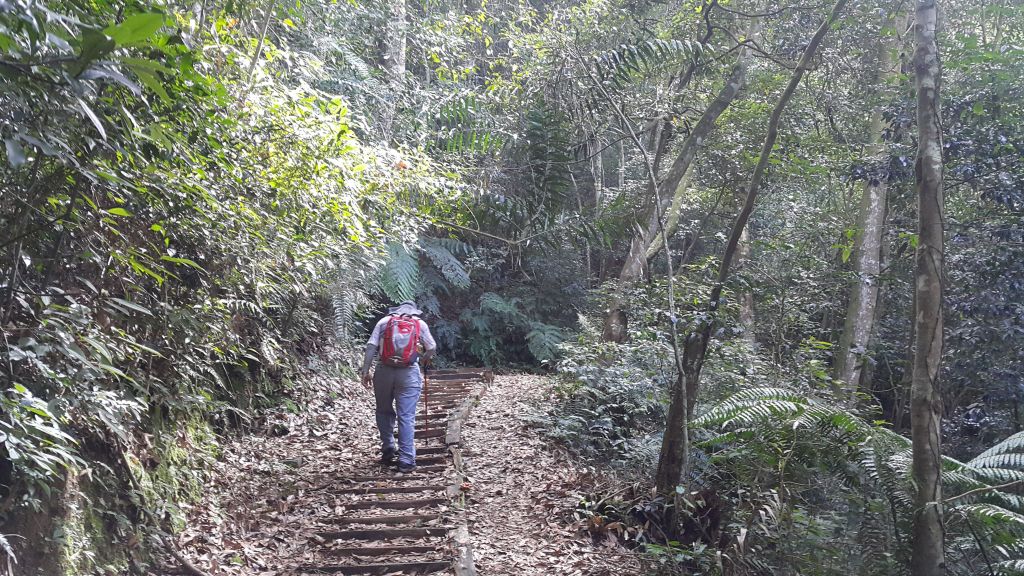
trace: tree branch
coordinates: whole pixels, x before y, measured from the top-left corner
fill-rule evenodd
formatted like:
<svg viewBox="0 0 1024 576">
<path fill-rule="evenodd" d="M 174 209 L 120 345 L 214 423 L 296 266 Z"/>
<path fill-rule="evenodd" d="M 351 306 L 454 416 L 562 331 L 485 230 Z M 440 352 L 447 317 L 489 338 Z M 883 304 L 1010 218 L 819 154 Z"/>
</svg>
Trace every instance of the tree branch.
<svg viewBox="0 0 1024 576">
<path fill-rule="evenodd" d="M 996 491 L 1005 490 L 1019 485 L 1024 484 L 1024 479 L 1021 479 L 999 485 L 982 487 L 970 490 L 961 494 L 950 497 L 944 500 L 944 504 L 948 504 L 960 500 L 976 495 Z"/>
</svg>

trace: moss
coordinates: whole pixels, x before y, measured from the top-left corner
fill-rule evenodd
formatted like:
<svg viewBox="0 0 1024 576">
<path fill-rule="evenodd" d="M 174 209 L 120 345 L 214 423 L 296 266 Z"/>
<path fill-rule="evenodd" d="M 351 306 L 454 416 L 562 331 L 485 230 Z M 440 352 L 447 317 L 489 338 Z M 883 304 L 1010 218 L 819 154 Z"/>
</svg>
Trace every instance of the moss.
<svg viewBox="0 0 1024 576">
<path fill-rule="evenodd" d="M 110 524 L 105 517 L 109 513 L 102 504 L 108 494 L 102 483 L 77 476 L 69 476 L 64 493 L 64 511 L 54 532 L 53 544 L 58 548 L 58 561 L 61 573 L 70 576 L 94 573 L 103 574 L 126 574 L 130 563 L 126 547 L 120 546 L 118 540 L 111 537 Z"/>
<path fill-rule="evenodd" d="M 188 419 L 178 428 L 167 428 L 156 433 L 153 449 L 155 466 L 147 470 L 136 457 L 131 459 L 132 466 L 147 506 L 155 509 L 157 517 L 169 517 L 173 531 L 184 529 L 186 518 L 180 504 L 197 502 L 201 498 L 206 481 L 207 471 L 220 452 L 216 437 L 209 425 L 201 419 L 194 417 Z"/>
<path fill-rule="evenodd" d="M 207 422 L 195 417 L 169 424 L 153 434 L 151 446 L 139 454 L 125 454 L 123 461 L 96 466 L 86 473 L 68 474 L 60 490 L 52 493 L 53 511 L 30 514 L 21 523 L 21 527 L 36 526 L 30 530 L 19 530 L 26 539 L 46 545 L 35 546 L 25 574 L 52 576 L 56 575 L 79 576 L 87 574 L 116 575 L 138 573 L 137 565 L 147 563 L 149 556 L 145 548 L 145 529 L 138 520 L 141 506 L 148 508 L 154 518 L 170 519 L 169 528 L 177 532 L 184 528 L 186 519 L 183 505 L 195 502 L 201 498 L 210 465 L 219 454 L 217 439 Z M 90 454 L 90 461 L 101 462 L 106 459 L 100 454 Z M 140 493 L 130 489 L 127 474 L 131 476 Z"/>
</svg>

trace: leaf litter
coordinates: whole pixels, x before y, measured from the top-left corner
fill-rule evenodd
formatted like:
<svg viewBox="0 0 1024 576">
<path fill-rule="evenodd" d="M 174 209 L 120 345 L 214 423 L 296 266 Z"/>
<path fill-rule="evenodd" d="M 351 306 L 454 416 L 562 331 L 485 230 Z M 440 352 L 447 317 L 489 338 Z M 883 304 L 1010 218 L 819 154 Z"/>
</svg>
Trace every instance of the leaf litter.
<svg viewBox="0 0 1024 576">
<path fill-rule="evenodd" d="M 553 382 L 550 378 L 530 375 L 498 376 L 473 410 L 464 428 L 464 459 L 471 489 L 467 514 L 478 574 L 483 575 L 620 575 L 640 574 L 640 564 L 632 553 L 611 541 L 595 547 L 590 538 L 581 534 L 578 523 L 569 514 L 585 495 L 598 471 L 571 461 L 566 454 L 552 446 L 527 426 L 521 417 L 529 413 L 533 404 L 550 395 Z"/>
<path fill-rule="evenodd" d="M 355 381 L 338 379 L 313 371 L 293 394 L 294 409 L 267 413 L 257 431 L 225 440 L 201 501 L 189 507 L 186 528 L 179 534 L 178 547 L 191 563 L 212 576 L 289 576 L 301 574 L 297 566 L 338 563 L 331 550 L 354 543 L 322 540 L 316 532 L 335 529 L 329 520 L 347 514 L 362 517 L 409 513 L 391 509 L 348 509 L 361 495 L 332 492 L 350 485 L 349 477 L 390 475 L 380 466 L 372 396 Z M 468 500 L 466 513 L 479 575 L 638 575 L 639 565 L 629 551 L 616 545 L 594 545 L 568 514 L 587 490 L 586 479 L 595 473 L 572 463 L 565 455 L 544 442 L 519 419 L 529 403 L 549 392 L 551 380 L 534 376 L 498 376 L 465 423 L 463 444 L 468 482 L 449 476 L 406 477 L 393 485 L 460 484 Z M 448 557 L 445 539 L 430 539 Z M 404 494 L 385 494 L 382 500 L 402 500 Z M 429 513 L 445 515 L 448 509 L 444 506 Z M 444 521 L 430 520 L 425 525 L 444 525 Z"/>
</svg>

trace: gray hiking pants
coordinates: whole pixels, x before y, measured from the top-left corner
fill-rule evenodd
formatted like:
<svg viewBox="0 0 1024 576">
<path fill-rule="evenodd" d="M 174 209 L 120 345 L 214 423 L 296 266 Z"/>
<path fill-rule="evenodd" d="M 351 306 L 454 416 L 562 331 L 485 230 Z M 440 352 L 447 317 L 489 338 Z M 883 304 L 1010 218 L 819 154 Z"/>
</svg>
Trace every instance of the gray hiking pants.
<svg viewBox="0 0 1024 576">
<path fill-rule="evenodd" d="M 376 406 L 376 420 L 380 435 L 382 450 L 387 451 L 395 448 L 394 430 L 397 415 L 399 463 L 403 466 L 415 466 L 414 427 L 417 404 L 422 388 L 422 377 L 418 365 L 407 367 L 392 367 L 378 363 L 373 378 Z"/>
</svg>

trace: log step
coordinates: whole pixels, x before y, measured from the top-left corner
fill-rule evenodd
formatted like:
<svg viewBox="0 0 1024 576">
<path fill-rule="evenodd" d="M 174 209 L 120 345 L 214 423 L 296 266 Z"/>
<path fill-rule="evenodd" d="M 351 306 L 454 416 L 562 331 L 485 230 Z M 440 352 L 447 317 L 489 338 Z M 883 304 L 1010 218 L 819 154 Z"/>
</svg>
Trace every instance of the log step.
<svg viewBox="0 0 1024 576">
<path fill-rule="evenodd" d="M 370 509 L 374 508 L 389 509 L 402 509 L 425 508 L 430 506 L 434 506 L 448 502 L 448 498 L 438 497 L 436 498 L 429 498 L 409 500 L 370 500 L 354 502 L 345 505 L 345 507 L 351 510 Z"/>
<path fill-rule="evenodd" d="M 410 475 L 397 475 L 393 476 L 379 475 L 367 475 L 355 476 L 342 480 L 353 483 L 370 482 L 392 482 L 396 481 L 400 482 L 426 480 L 430 478 L 424 475 L 408 474 Z"/>
<path fill-rule="evenodd" d="M 320 566 L 305 566 L 300 568 L 300 572 L 311 573 L 328 573 L 350 575 L 373 575 L 423 573 L 429 573 L 449 569 L 453 564 L 449 561 L 425 561 L 419 562 L 375 564 L 354 565 Z"/>
<path fill-rule="evenodd" d="M 393 554 L 418 554 L 432 552 L 437 549 L 437 545 L 412 545 L 400 546 L 349 547 L 341 548 L 333 548 L 322 550 L 321 554 L 332 556 L 381 556 Z"/>
<path fill-rule="evenodd" d="M 447 527 L 430 527 L 428 528 L 396 528 L 374 529 L 361 529 L 317 532 L 317 536 L 326 540 L 372 540 L 385 539 L 439 537 L 447 535 Z"/>
<path fill-rule="evenodd" d="M 327 523 L 340 525 L 359 524 L 372 525 L 377 524 L 391 525 L 404 524 L 411 524 L 419 522 L 428 522 L 438 520 L 442 517 L 438 514 L 426 515 L 414 515 L 375 516 L 365 517 L 351 517 L 329 518 L 322 520 Z"/>
<path fill-rule="evenodd" d="M 416 471 L 422 473 L 439 472 L 443 472 L 448 468 L 443 464 L 438 465 L 433 465 L 417 466 Z"/>
<path fill-rule="evenodd" d="M 443 486 L 430 485 L 426 486 L 399 486 L 377 487 L 370 486 L 338 489 L 332 492 L 339 494 L 378 494 L 401 493 L 413 493 L 420 492 L 441 491 L 446 489 Z"/>
<path fill-rule="evenodd" d="M 414 438 L 431 438 L 444 437 L 446 434 L 446 430 L 442 429 L 428 429 L 426 430 L 418 430 L 414 432 Z"/>
</svg>

